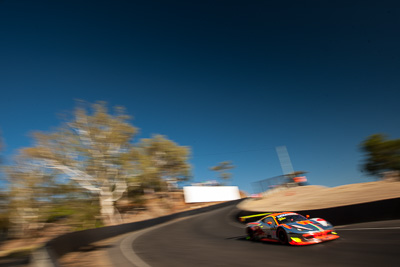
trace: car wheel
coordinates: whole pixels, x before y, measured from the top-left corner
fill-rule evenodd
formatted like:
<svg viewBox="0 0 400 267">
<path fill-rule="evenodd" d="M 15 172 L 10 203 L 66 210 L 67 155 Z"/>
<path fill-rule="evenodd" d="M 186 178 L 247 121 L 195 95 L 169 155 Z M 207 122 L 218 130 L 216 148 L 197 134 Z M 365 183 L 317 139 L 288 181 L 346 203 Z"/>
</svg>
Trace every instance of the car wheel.
<svg viewBox="0 0 400 267">
<path fill-rule="evenodd" d="M 252 241 L 257 241 L 256 235 L 255 234 L 253 230 L 249 228 L 247 231 L 249 239 Z"/>
<path fill-rule="evenodd" d="M 288 238 L 286 233 L 283 229 L 279 229 L 277 234 L 278 236 L 279 242 L 284 245 L 288 244 Z"/>
</svg>

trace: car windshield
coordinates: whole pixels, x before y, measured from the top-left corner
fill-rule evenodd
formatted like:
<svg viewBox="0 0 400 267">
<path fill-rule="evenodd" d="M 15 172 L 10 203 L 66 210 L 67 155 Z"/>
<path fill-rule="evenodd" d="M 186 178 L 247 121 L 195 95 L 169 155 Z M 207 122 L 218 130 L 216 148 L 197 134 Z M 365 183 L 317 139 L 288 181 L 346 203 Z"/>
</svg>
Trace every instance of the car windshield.
<svg viewBox="0 0 400 267">
<path fill-rule="evenodd" d="M 308 219 L 303 216 L 298 214 L 283 214 L 276 217 L 279 224 L 284 224 L 299 221 L 303 221 Z"/>
</svg>

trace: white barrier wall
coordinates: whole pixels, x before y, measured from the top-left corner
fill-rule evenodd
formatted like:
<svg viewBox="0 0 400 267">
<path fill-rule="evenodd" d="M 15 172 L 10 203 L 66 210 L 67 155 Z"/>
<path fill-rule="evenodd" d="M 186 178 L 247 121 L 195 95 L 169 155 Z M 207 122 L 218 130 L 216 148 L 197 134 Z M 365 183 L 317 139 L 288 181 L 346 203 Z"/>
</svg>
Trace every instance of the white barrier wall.
<svg viewBox="0 0 400 267">
<path fill-rule="evenodd" d="M 205 202 L 228 201 L 233 200 L 240 199 L 239 188 L 236 186 L 187 186 L 183 187 L 185 200 L 186 203 Z"/>
</svg>

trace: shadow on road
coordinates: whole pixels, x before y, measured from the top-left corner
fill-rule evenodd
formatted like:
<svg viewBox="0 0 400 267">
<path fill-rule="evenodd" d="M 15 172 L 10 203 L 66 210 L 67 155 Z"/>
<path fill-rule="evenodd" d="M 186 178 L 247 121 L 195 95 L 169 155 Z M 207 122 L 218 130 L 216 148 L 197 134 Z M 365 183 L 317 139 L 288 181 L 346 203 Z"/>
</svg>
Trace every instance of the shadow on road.
<svg viewBox="0 0 400 267">
<path fill-rule="evenodd" d="M 271 245 L 276 246 L 276 245 L 281 246 L 283 245 L 277 242 L 260 241 L 254 241 L 250 240 L 248 236 L 238 236 L 236 237 L 230 237 L 225 239 L 230 240 L 245 241 L 251 243 L 258 243 L 267 245 Z"/>
<path fill-rule="evenodd" d="M 29 266 L 29 256 L 24 256 L 26 257 L 18 258 L 6 258 L 0 259 L 0 267 L 12 267 L 17 266 L 22 267 Z"/>
<path fill-rule="evenodd" d="M 81 252 L 87 252 L 99 250 L 115 247 L 117 245 L 88 245 L 81 247 L 76 251 Z"/>
</svg>

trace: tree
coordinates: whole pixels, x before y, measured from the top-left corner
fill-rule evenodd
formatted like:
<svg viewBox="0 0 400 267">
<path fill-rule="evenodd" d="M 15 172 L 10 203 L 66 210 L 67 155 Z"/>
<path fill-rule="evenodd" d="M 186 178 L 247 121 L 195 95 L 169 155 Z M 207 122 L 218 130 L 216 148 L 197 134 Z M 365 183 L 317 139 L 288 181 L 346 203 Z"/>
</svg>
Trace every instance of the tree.
<svg viewBox="0 0 400 267">
<path fill-rule="evenodd" d="M 5 234 L 5 233 L 8 229 L 9 219 L 8 215 L 9 207 L 9 196 L 7 192 L 0 187 L 0 243 L 3 238 L 4 238 Z M 2 137 L 0 135 L 0 152 L 2 151 L 3 147 Z M 2 163 L 2 159 L 0 154 L 0 164 Z M 0 174 L 0 180 L 2 180 L 1 173 Z M 0 165 L 0 167 L 0 173 L 2 170 Z"/>
<path fill-rule="evenodd" d="M 16 160 L 18 162 L 14 165 L 5 167 L 5 171 L 7 175 L 9 187 L 8 198 L 9 196 L 9 206 L 8 214 L 10 222 L 10 236 L 19 238 L 29 236 L 29 229 L 38 229 L 39 227 L 41 212 L 49 202 L 48 197 L 47 190 L 52 182 L 52 175 L 44 173 L 45 169 L 41 168 L 40 165 L 35 165 L 22 156 L 18 156 Z"/>
<path fill-rule="evenodd" d="M 366 154 L 366 159 L 362 167 L 365 171 L 372 175 L 376 176 L 381 177 L 384 172 L 400 172 L 400 139 L 395 139 L 389 140 L 386 135 L 380 134 L 374 134 L 369 137 L 363 142 L 361 144 L 361 148 Z"/>
<path fill-rule="evenodd" d="M 3 191 L 0 188 L 0 242 L 4 239 L 8 230 L 9 226 L 9 213 L 8 215 L 9 207 L 9 198 L 7 192 Z"/>
<path fill-rule="evenodd" d="M 190 154 L 190 149 L 187 147 L 178 145 L 174 142 L 161 135 L 154 135 L 152 138 L 142 139 L 138 145 L 138 153 L 140 173 L 138 177 L 144 187 L 159 189 L 166 183 L 170 186 L 179 181 L 184 181 L 190 179 L 190 170 L 191 168 L 188 162 Z"/>
<path fill-rule="evenodd" d="M 3 141 L 1 135 L 0 136 L 0 153 L 2 151 L 3 147 Z M 2 163 L 2 159 L 0 155 L 0 165 Z"/>
<path fill-rule="evenodd" d="M 46 222 L 52 222 L 59 219 L 69 217 L 65 223 L 78 229 L 83 229 L 96 226 L 99 213 L 98 205 L 93 205 L 95 197 L 81 188 L 72 180 L 57 176 L 57 170 L 45 167 L 38 163 L 36 159 L 29 158 L 23 155 L 18 155 L 15 159 L 15 164 L 5 167 L 5 171 L 8 179 L 8 200 L 6 214 L 9 219 L 9 236 L 15 238 L 21 238 L 33 235 L 39 235 Z"/>
<path fill-rule="evenodd" d="M 227 171 L 236 167 L 229 161 L 223 161 L 225 162 L 220 162 L 219 164 L 215 166 L 210 168 L 210 169 L 219 173 L 219 176 L 222 181 L 227 181 L 230 179 L 231 179 L 232 174 L 228 172 Z"/>
<path fill-rule="evenodd" d="M 115 108 L 114 114 L 108 113 L 105 103 L 100 102 L 92 105 L 92 113 L 88 114 L 86 107 L 78 107 L 75 111 L 74 118 L 57 130 L 51 133 L 34 133 L 34 139 L 35 143 L 33 147 L 23 149 L 22 153 L 25 157 L 33 159 L 30 164 L 55 171 L 59 179 L 70 179 L 74 181 L 81 187 L 98 196 L 102 218 L 105 224 L 112 224 L 120 222 L 118 214 L 114 204 L 123 194 L 127 188 L 127 178 L 132 176 L 135 158 L 137 154 L 132 143 L 133 138 L 137 132 L 136 128 L 129 124 L 129 117 L 122 108 Z"/>
</svg>

